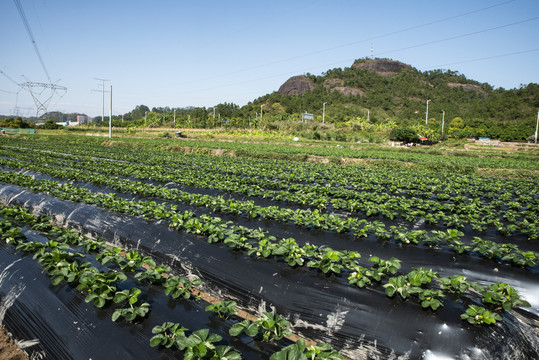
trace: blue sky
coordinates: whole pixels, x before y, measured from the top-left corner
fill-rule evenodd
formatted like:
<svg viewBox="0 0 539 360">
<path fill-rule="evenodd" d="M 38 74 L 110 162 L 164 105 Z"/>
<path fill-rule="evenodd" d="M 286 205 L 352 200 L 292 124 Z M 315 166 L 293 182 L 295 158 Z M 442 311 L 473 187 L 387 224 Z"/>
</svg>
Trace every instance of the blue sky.
<svg viewBox="0 0 539 360">
<path fill-rule="evenodd" d="M 330 68 L 350 66 L 355 58 L 371 57 L 371 43 L 376 57 L 399 60 L 420 70 L 449 69 L 460 72 L 470 79 L 509 89 L 533 82 L 539 84 L 539 0 L 469 0 L 465 1 L 413 0 L 404 1 L 322 0 L 225 1 L 205 0 L 186 1 L 96 0 L 18 0 L 22 6 L 36 45 L 52 82 L 68 88 L 64 96 L 53 96 L 48 111 L 78 112 L 96 116 L 102 113 L 102 95 L 96 78 L 109 79 L 105 87 L 113 86 L 113 114 L 123 114 L 142 104 L 152 107 L 212 106 L 224 102 L 232 102 L 242 106 L 260 96 L 275 91 L 291 76 L 308 73 L 319 75 Z M 17 85 L 27 81 L 45 83 L 49 82 L 14 0 L 1 0 L 0 7 L 2 26 L 0 38 L 0 114 L 14 114 L 16 110 L 27 116 L 35 115 L 36 107 L 29 93 Z M 45 89 L 40 100 L 49 93 Z M 108 93 L 106 111 L 108 116 Z"/>
</svg>

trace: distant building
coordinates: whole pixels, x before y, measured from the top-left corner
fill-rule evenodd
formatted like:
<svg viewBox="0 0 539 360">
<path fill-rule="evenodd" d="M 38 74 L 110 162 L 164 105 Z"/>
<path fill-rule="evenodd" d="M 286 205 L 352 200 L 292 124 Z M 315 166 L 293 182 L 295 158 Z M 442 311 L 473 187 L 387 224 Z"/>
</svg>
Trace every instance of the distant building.
<svg viewBox="0 0 539 360">
<path fill-rule="evenodd" d="M 90 122 L 90 118 L 88 116 L 84 115 L 77 115 L 77 123 L 80 124 L 85 124 Z"/>
</svg>

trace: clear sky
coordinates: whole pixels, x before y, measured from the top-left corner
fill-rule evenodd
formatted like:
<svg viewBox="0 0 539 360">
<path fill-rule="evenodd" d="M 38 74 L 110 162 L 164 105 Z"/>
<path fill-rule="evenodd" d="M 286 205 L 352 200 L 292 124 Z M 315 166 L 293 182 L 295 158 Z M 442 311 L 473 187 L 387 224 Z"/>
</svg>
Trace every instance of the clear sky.
<svg viewBox="0 0 539 360">
<path fill-rule="evenodd" d="M 539 83 L 539 0 L 387 0 L 381 1 L 365 0 L 198 0 L 154 1 L 132 0 L 0 0 L 0 114 L 11 115 L 17 111 L 26 116 L 35 115 L 36 107 L 29 92 L 17 85 L 26 82 L 55 83 L 68 89 L 63 96 L 55 95 L 50 102 L 49 111 L 76 112 L 97 116 L 102 113 L 102 93 L 91 91 L 103 89 L 95 78 L 108 79 L 105 88 L 113 87 L 113 115 L 123 114 L 142 104 L 152 107 L 210 106 L 230 101 L 241 106 L 258 97 L 275 91 L 291 76 L 309 73 L 318 75 L 331 68 L 348 67 L 357 59 L 371 56 L 371 43 L 375 58 L 388 58 L 404 62 L 420 70 L 449 69 L 460 72 L 468 78 L 507 89 L 517 88 L 522 84 Z M 18 9 L 18 3 L 22 7 L 34 44 Z M 49 95 L 49 89 L 33 88 L 42 92 L 40 101 Z M 106 112 L 108 116 L 108 94 L 106 94 Z"/>
</svg>

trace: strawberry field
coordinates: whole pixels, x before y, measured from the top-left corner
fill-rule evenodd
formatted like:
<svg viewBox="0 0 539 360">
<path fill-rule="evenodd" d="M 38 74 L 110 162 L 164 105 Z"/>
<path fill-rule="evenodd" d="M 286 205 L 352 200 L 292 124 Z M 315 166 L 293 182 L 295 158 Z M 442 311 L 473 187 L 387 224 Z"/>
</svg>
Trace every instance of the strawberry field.
<svg viewBox="0 0 539 360">
<path fill-rule="evenodd" d="M 242 156 L 217 156 L 203 150 L 186 153 L 148 141 L 145 147 L 74 136 L 3 138 L 0 144 L 0 269 L 0 320 L 30 355 L 56 359 L 81 358 L 284 359 L 448 359 L 537 359 L 539 340 L 539 182 L 533 176 L 489 177 L 477 174 L 477 167 L 533 172 L 539 168 L 537 153 L 509 156 L 460 156 L 383 150 L 378 148 L 344 149 L 193 141 L 190 146 L 231 149 Z M 370 164 L 317 163 L 281 159 L 304 151 L 310 155 L 370 159 Z M 275 152 L 281 160 L 268 157 Z"/>
</svg>

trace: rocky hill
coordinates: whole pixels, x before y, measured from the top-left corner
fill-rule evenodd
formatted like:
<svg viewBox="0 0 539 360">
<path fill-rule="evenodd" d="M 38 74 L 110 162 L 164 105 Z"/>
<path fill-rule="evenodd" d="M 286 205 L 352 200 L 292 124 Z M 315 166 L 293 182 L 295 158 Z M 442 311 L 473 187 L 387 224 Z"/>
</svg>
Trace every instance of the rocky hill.
<svg viewBox="0 0 539 360">
<path fill-rule="evenodd" d="M 363 61 L 359 60 L 352 65 L 353 68 L 360 69 L 365 69 L 376 73 L 381 76 L 389 78 L 397 74 L 406 69 L 412 70 L 412 66 L 405 64 L 401 62 L 388 59 L 368 59 Z"/>
<path fill-rule="evenodd" d="M 350 67 L 330 69 L 320 75 L 307 74 L 294 76 L 289 79 L 275 92 L 257 99 L 240 110 L 245 114 L 255 112 L 258 105 L 265 104 L 265 113 L 270 120 L 273 116 L 277 119 L 307 111 L 321 117 L 323 103 L 326 103 L 326 118 L 333 122 L 344 122 L 352 118 L 368 118 L 373 124 L 391 121 L 398 124 L 407 125 L 425 123 L 426 103 L 429 99 L 428 123 L 441 126 L 442 114 L 449 123 L 455 118 L 462 118 L 462 130 L 471 129 L 497 129 L 498 133 L 507 132 L 513 127 L 519 127 L 518 138 L 522 139 L 534 133 L 539 100 L 539 85 L 532 83 L 517 89 L 495 89 L 487 83 L 482 83 L 469 79 L 463 74 L 449 70 L 435 70 L 422 72 L 408 64 L 389 59 L 357 59 Z"/>
<path fill-rule="evenodd" d="M 314 90 L 316 86 L 312 80 L 307 77 L 303 75 L 294 76 L 289 79 L 282 85 L 277 92 L 281 95 L 299 95 L 303 94 L 308 91 Z"/>
</svg>

